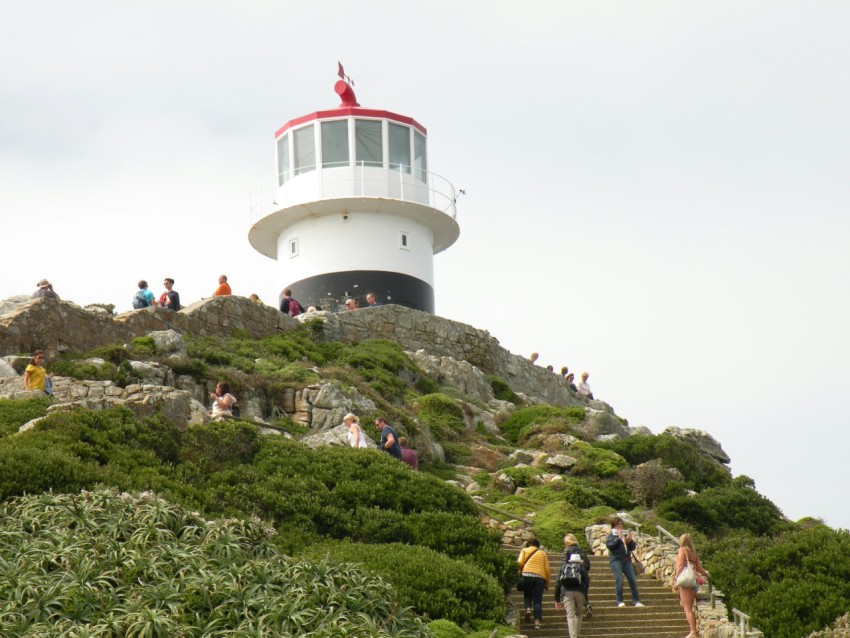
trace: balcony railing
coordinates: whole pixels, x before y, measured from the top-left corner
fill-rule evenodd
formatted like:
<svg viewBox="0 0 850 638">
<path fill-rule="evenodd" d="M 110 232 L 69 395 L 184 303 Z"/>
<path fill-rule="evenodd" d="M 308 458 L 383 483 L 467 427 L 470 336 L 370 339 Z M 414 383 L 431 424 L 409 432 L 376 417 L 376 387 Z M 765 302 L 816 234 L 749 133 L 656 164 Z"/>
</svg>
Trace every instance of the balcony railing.
<svg viewBox="0 0 850 638">
<path fill-rule="evenodd" d="M 440 211 L 455 219 L 457 193 L 450 181 L 435 173 L 406 165 L 370 166 L 366 161 L 353 166 L 348 163 L 336 165 L 308 166 L 278 174 L 258 184 L 250 195 L 250 220 L 252 224 L 277 210 L 306 202 L 326 199 L 360 197 L 371 197 L 419 203 Z"/>
</svg>

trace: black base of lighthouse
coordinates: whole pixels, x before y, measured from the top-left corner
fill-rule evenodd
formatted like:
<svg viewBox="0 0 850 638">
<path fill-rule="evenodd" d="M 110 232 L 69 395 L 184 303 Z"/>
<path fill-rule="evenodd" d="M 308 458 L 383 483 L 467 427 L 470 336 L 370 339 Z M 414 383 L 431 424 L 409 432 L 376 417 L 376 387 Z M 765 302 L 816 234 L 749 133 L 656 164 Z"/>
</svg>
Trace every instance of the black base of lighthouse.
<svg viewBox="0 0 850 638">
<path fill-rule="evenodd" d="M 399 273 L 382 271 L 346 271 L 319 275 L 289 284 L 285 287 L 291 288 L 293 297 L 306 309 L 311 306 L 315 306 L 317 310 L 338 311 L 345 310 L 344 303 L 347 298 L 357 299 L 361 308 L 367 307 L 366 296 L 369 292 L 374 293 L 379 304 L 396 304 L 434 314 L 434 291 L 431 285 L 417 278 Z"/>
</svg>

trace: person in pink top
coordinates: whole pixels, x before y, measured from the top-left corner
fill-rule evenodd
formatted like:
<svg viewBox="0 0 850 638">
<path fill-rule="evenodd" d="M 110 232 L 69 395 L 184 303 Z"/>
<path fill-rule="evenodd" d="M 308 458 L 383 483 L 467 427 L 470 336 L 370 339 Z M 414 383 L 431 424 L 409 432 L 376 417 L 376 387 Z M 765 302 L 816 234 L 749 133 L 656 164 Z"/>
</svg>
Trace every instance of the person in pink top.
<svg viewBox="0 0 850 638">
<path fill-rule="evenodd" d="M 406 437 L 401 436 L 399 439 L 399 444 L 401 448 L 402 456 L 402 461 L 410 466 L 414 470 L 418 470 L 418 456 L 416 451 L 408 447 L 408 441 Z"/>
</svg>

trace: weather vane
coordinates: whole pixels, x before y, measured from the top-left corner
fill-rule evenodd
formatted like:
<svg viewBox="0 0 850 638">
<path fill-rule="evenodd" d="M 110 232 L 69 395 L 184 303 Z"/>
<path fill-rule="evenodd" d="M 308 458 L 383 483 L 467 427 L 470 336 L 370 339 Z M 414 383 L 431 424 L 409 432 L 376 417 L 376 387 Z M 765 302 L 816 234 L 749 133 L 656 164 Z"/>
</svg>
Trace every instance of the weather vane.
<svg viewBox="0 0 850 638">
<path fill-rule="evenodd" d="M 348 82 L 352 87 L 356 85 L 353 79 L 346 75 L 344 71 L 343 65 L 338 60 L 338 76 L 342 79 Z"/>
</svg>

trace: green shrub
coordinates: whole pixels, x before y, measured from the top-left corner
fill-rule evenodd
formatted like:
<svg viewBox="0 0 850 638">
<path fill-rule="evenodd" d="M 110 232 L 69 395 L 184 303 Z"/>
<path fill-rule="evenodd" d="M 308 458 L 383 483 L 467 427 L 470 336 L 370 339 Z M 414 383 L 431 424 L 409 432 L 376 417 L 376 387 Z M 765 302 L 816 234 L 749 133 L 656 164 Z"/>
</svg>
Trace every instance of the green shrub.
<svg viewBox="0 0 850 638">
<path fill-rule="evenodd" d="M 0 500 L 29 493 L 36 494 L 49 490 L 57 492 L 76 492 L 83 488 L 93 485 L 100 476 L 99 469 L 90 462 L 85 462 L 66 450 L 48 447 L 42 448 L 23 444 L 20 438 L 16 438 L 11 445 L 12 439 L 6 438 L 0 441 Z"/>
<path fill-rule="evenodd" d="M 711 572 L 715 585 L 727 593 L 727 605 L 743 610 L 752 616 L 752 624 L 769 636 L 779 638 L 795 638 L 825 627 L 847 610 L 847 601 L 850 597 L 850 582 L 846 576 L 850 571 L 850 533 L 846 530 L 832 530 L 824 525 L 794 527 L 769 539 L 735 531 L 719 541 L 712 541 L 702 552 L 703 562 Z"/>
<path fill-rule="evenodd" d="M 396 592 L 386 583 L 353 566 L 299 561 L 281 555 L 269 541 L 274 530 L 256 521 L 207 521 L 151 494 L 136 496 L 109 491 L 70 495 L 46 494 L 5 503 L 0 510 L 0 565 L 14 566 L 14 576 L 0 579 L 0 635 L 57 636 L 215 636 L 299 635 L 365 637 L 427 637 L 427 628 L 404 607 L 398 607 Z"/>
<path fill-rule="evenodd" d="M 437 619 L 445 619 L 462 625 L 474 619 L 500 620 L 504 615 L 504 591 L 498 581 L 475 567 L 463 561 L 450 559 L 441 554 L 425 548 L 398 544 L 366 545 L 344 541 L 336 543 L 326 543 L 305 549 L 305 557 L 315 559 L 326 557 L 332 561 L 357 563 L 392 584 L 397 592 L 399 602 L 414 609 L 417 613 Z"/>
<path fill-rule="evenodd" d="M 567 432 L 572 431 L 574 426 L 581 423 L 585 417 L 585 411 L 581 408 L 570 407 L 566 408 L 543 405 L 520 408 L 499 425 L 506 439 L 515 445 L 519 443 L 521 439 L 525 438 L 547 426 L 555 430 Z"/>
<path fill-rule="evenodd" d="M 218 471 L 239 464 L 250 464 L 259 449 L 259 434 L 255 425 L 236 420 L 190 426 L 183 434 L 180 455 L 183 461 L 192 463 L 207 473 Z"/>
<path fill-rule="evenodd" d="M 571 468 L 571 472 L 577 475 L 589 474 L 601 477 L 610 477 L 617 474 L 629 464 L 625 459 L 613 451 L 594 446 L 582 441 L 576 441 L 571 445 L 571 450 L 577 452 L 576 456 L 577 463 Z"/>
<path fill-rule="evenodd" d="M 430 622 L 428 626 L 435 638 L 466 638 L 467 634 L 459 627 L 451 621 L 443 619 L 441 619 Z"/>
<path fill-rule="evenodd" d="M 486 379 L 490 384 L 495 398 L 499 400 L 511 402 L 517 406 L 519 403 L 519 399 L 508 383 L 498 376 L 492 375 L 486 375 Z"/>
<path fill-rule="evenodd" d="M 99 363 L 94 363 L 89 361 L 63 358 L 55 359 L 51 364 L 51 370 L 56 376 L 70 377 L 79 380 L 111 380 L 116 372 L 115 366 L 109 362 Z"/>
<path fill-rule="evenodd" d="M 463 411 L 455 400 L 444 394 L 438 393 L 424 396 L 419 399 L 419 409 L 418 416 L 421 421 L 427 425 L 438 440 L 455 439 L 465 432 L 465 424 Z"/>
<path fill-rule="evenodd" d="M 20 400 L 0 399 L 0 438 L 16 432 L 20 427 L 33 419 L 45 416 L 48 408 L 52 401 L 48 396 L 29 398 Z"/>
<path fill-rule="evenodd" d="M 542 470 L 528 466 L 524 466 L 520 467 L 513 467 L 505 468 L 502 472 L 510 478 L 517 487 L 527 487 L 532 484 L 533 477 L 542 474 Z"/>
<path fill-rule="evenodd" d="M 131 343 L 131 349 L 134 355 L 139 356 L 152 355 L 156 354 L 156 343 L 152 337 L 145 335 L 134 338 Z"/>
<path fill-rule="evenodd" d="M 726 530 L 748 531 L 759 536 L 775 534 L 786 526 L 781 511 L 769 500 L 750 487 L 739 487 L 747 484 L 741 482 L 727 486 L 707 489 L 695 496 L 680 496 L 661 502 L 658 508 L 659 515 L 675 520 L 683 521 L 710 535 Z"/>
<path fill-rule="evenodd" d="M 731 479 L 728 469 L 701 453 L 694 446 L 678 437 L 664 434 L 660 435 L 641 435 L 607 442 L 599 445 L 617 453 L 626 459 L 630 465 L 636 465 L 659 458 L 665 467 L 675 467 L 680 471 L 691 489 L 699 491 L 706 488 L 727 485 Z"/>
</svg>

